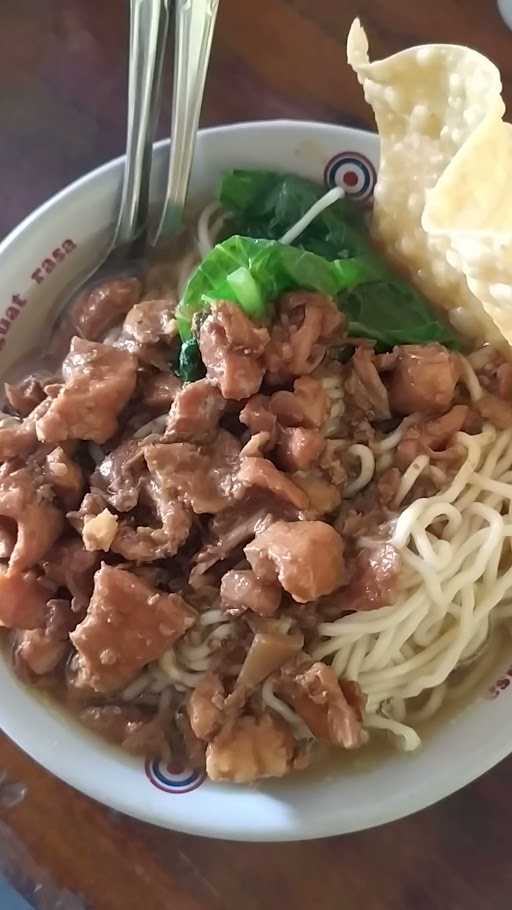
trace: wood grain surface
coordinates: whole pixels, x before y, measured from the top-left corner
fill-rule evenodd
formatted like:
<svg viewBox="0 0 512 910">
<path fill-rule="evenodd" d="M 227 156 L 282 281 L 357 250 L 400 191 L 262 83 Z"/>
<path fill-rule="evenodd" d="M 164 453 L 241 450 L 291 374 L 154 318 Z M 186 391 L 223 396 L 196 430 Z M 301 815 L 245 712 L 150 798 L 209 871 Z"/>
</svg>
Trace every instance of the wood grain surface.
<svg viewBox="0 0 512 910">
<path fill-rule="evenodd" d="M 92 910 L 279 910 L 284 906 L 322 910 L 507 910 L 512 904 L 512 865 L 509 860 L 508 834 L 512 831 L 512 757 L 466 789 L 418 815 L 373 831 L 304 844 L 249 845 L 210 841 L 166 832 L 119 815 L 78 794 L 39 768 L 4 737 L 0 739 L 0 767 L 14 780 L 27 784 L 27 795 L 17 807 L 0 811 L 0 817 L 17 832 L 38 863 L 50 872 L 58 884 L 78 892 Z M 202 121 L 204 125 L 280 117 L 307 118 L 368 127 L 372 123 L 354 78 L 345 65 L 344 43 L 351 20 L 358 14 L 368 29 L 373 56 L 382 56 L 411 44 L 440 41 L 469 44 L 491 57 L 502 70 L 506 102 L 512 102 L 512 35 L 501 22 L 493 0 L 248 0 L 222 0 Z M 124 150 L 128 3 L 123 0 L 0 0 L 0 238 L 40 203 L 74 179 Z M 170 115 L 168 102 L 159 124 L 159 135 L 166 135 Z"/>
</svg>

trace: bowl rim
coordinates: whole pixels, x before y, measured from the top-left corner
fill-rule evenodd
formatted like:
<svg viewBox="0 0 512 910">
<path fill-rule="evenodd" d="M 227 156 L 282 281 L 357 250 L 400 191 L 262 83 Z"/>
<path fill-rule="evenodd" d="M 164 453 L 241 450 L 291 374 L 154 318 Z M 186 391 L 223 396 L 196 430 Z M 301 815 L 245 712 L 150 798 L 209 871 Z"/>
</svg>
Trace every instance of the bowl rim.
<svg viewBox="0 0 512 910">
<path fill-rule="evenodd" d="M 275 118 L 277 119 L 237 122 L 198 129 L 198 136 L 205 137 L 218 134 L 249 132 L 258 128 L 271 129 L 309 129 L 313 131 L 338 130 L 367 138 L 372 137 L 378 139 L 378 135 L 375 131 L 322 121 L 296 119 L 288 118 Z M 116 169 L 124 162 L 126 155 L 122 154 L 103 163 L 67 184 L 29 213 L 0 240 L 0 257 L 15 239 L 27 228 L 73 192 L 86 186 L 90 183 Z M 169 147 L 170 143 L 170 138 L 163 138 L 153 143 L 153 154 Z"/>
<path fill-rule="evenodd" d="M 113 809 L 138 819 L 171 830 L 216 839 L 253 842 L 290 842 L 339 835 L 344 826 L 336 823 L 334 816 L 315 818 L 306 831 L 304 822 L 298 820 L 289 826 L 283 822 L 273 825 L 263 834 L 259 828 L 255 833 L 249 821 L 242 818 L 230 823 L 227 830 L 220 824 L 213 830 L 200 819 L 189 824 L 169 818 L 169 824 L 151 810 L 146 811 L 140 802 L 136 806 L 122 787 L 107 789 L 99 778 L 92 775 L 84 776 L 80 764 L 57 760 L 50 740 L 40 742 L 34 751 L 34 743 L 26 724 L 16 722 L 14 706 L 8 703 L 0 711 L 0 727 L 4 729 L 4 721 L 7 716 L 6 733 L 32 760 L 78 791 Z M 493 767 L 512 751 L 512 734 L 503 729 L 497 730 L 492 745 L 488 742 L 459 757 L 456 773 L 452 765 L 438 767 L 435 777 L 413 789 L 397 792 L 392 806 L 368 805 L 364 817 L 351 821 L 348 831 L 354 832 L 384 825 L 430 806 L 439 800 L 459 790 Z M 201 137 L 246 133 L 260 129 L 320 133 L 326 130 L 352 136 L 367 143 L 378 141 L 377 134 L 371 131 L 328 122 L 279 118 L 281 119 L 249 121 L 206 128 L 199 131 Z M 71 182 L 31 212 L 0 241 L 0 259 L 27 229 L 61 204 L 69 196 L 115 171 L 121 166 L 125 156 L 121 155 L 102 164 Z M 163 139 L 154 144 L 154 152 L 161 152 L 169 146 L 169 139 Z M 66 723 L 75 724 L 80 729 L 77 721 L 66 717 Z M 50 710 L 44 703 L 43 711 Z"/>
</svg>

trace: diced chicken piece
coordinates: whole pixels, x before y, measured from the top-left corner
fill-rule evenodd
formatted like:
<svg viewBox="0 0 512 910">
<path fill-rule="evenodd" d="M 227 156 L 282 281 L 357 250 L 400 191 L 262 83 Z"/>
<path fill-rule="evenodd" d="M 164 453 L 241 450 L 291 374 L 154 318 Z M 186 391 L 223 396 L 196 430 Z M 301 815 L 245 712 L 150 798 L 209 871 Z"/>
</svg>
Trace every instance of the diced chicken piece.
<svg viewBox="0 0 512 910">
<path fill-rule="evenodd" d="M 27 454 L 33 450 L 37 444 L 37 438 L 35 426 L 35 422 L 29 418 L 22 420 L 11 418 L 7 420 L 0 420 L 0 460 L 3 461 L 23 454 Z"/>
<path fill-rule="evenodd" d="M 210 524 L 211 542 L 207 543 L 205 547 L 197 553 L 194 559 L 195 565 L 192 570 L 190 579 L 192 583 L 218 561 L 225 559 L 231 554 L 271 524 L 275 519 L 270 510 L 257 502 L 243 501 L 214 516 Z"/>
<path fill-rule="evenodd" d="M 214 434 L 218 427 L 220 417 L 225 409 L 226 403 L 217 387 L 210 380 L 203 379 L 186 385 L 177 393 L 171 408 L 165 435 L 177 441 L 203 439 Z"/>
<path fill-rule="evenodd" d="M 148 475 L 144 455 L 144 440 L 129 439 L 111 451 L 98 466 L 91 477 L 91 486 L 97 487 L 103 491 L 109 503 L 118 511 L 124 512 L 132 510 L 137 505 L 143 478 Z"/>
<path fill-rule="evenodd" d="M 267 490 L 275 496 L 284 500 L 299 510 L 307 508 L 308 500 L 304 492 L 285 474 L 274 466 L 272 462 L 266 459 L 257 457 L 243 458 L 238 474 L 238 480 L 244 489 L 254 487 Z"/>
<path fill-rule="evenodd" d="M 466 405 L 455 405 L 445 414 L 439 417 L 407 428 L 397 447 L 395 459 L 398 467 L 402 470 L 406 469 L 419 454 L 432 451 L 440 451 L 450 443 L 454 435 L 464 428 L 469 410 Z"/>
<path fill-rule="evenodd" d="M 319 380 L 309 376 L 301 376 L 293 382 L 294 396 L 302 411 L 301 425 L 305 427 L 316 428 L 321 428 L 328 416 L 329 404 L 328 397 L 323 385 Z"/>
<path fill-rule="evenodd" d="M 507 429 L 512 427 L 512 404 L 508 401 L 502 399 L 490 394 L 484 394 L 479 400 L 474 403 L 480 415 L 486 420 L 491 422 L 497 429 Z"/>
<path fill-rule="evenodd" d="M 90 708 L 84 708 L 79 715 L 81 721 L 88 728 L 110 742 L 114 743 L 129 752 L 145 755 L 149 758 L 159 756 L 164 745 L 164 734 L 158 717 L 151 717 L 144 709 L 134 705 L 101 705 Z M 135 743 L 139 748 L 134 748 Z"/>
<path fill-rule="evenodd" d="M 121 352 L 131 355 L 137 359 L 139 367 L 146 368 L 151 367 L 163 372 L 168 370 L 171 356 L 171 349 L 174 339 L 169 338 L 169 344 L 164 343 L 163 341 L 155 344 L 143 344 L 138 342 L 131 335 L 121 332 L 111 343 L 113 348 Z"/>
<path fill-rule="evenodd" d="M 58 498 L 67 510 L 76 509 L 80 502 L 84 488 L 84 478 L 82 470 L 78 464 L 72 460 L 62 447 L 56 447 L 46 457 L 46 476 L 48 481 L 53 488 Z"/>
<path fill-rule="evenodd" d="M 199 740 L 209 741 L 218 733 L 222 726 L 225 695 L 224 688 L 218 675 L 210 671 L 202 679 L 191 693 L 187 705 L 188 716 L 193 733 Z"/>
<path fill-rule="evenodd" d="M 271 340 L 265 351 L 265 361 L 268 381 L 274 384 L 280 384 L 292 377 L 311 373 L 321 362 L 325 354 L 327 344 L 343 329 L 343 317 L 337 309 L 333 300 L 321 294 L 305 291 L 298 291 L 282 295 L 279 302 L 279 321 L 272 327 Z"/>
<path fill-rule="evenodd" d="M 159 371 L 158 373 L 150 375 L 144 382 L 142 392 L 142 403 L 145 408 L 156 414 L 162 414 L 168 411 L 182 385 L 178 377 L 169 372 Z"/>
<path fill-rule="evenodd" d="M 178 501 L 162 500 L 158 510 L 162 525 L 159 529 L 146 526 L 138 526 L 134 527 L 125 522 L 121 523 L 111 547 L 114 552 L 118 553 L 129 561 L 140 562 L 149 562 L 175 555 L 188 538 L 192 525 L 192 515 L 191 510 Z"/>
<path fill-rule="evenodd" d="M 281 426 L 286 427 L 298 427 L 302 425 L 304 418 L 304 411 L 300 402 L 293 392 L 281 390 L 274 393 L 269 400 L 269 406 L 272 413 Z"/>
<path fill-rule="evenodd" d="M 28 454 L 34 450 L 38 443 L 36 431 L 36 420 L 44 415 L 50 406 L 50 400 L 44 400 L 26 417 L 22 421 L 17 418 L 4 416 L 0 420 L 0 462 L 9 459 Z"/>
<path fill-rule="evenodd" d="M 246 425 L 252 434 L 257 434 L 261 432 L 269 433 L 273 437 L 275 433 L 277 418 L 270 408 L 270 400 L 267 396 L 260 394 L 252 396 L 241 411 L 239 415 L 240 422 Z"/>
<path fill-rule="evenodd" d="M 379 477 L 376 483 L 379 502 L 385 507 L 392 508 L 400 487 L 401 477 L 400 471 L 396 467 L 392 467 L 383 472 Z"/>
<path fill-rule="evenodd" d="M 102 444 L 116 432 L 118 426 L 117 417 L 134 392 L 136 380 L 136 359 L 131 355 L 108 346 L 75 337 L 71 343 L 70 351 L 63 363 L 63 375 L 65 383 L 45 414 L 36 421 L 37 438 L 44 442 L 59 442 L 69 439 L 83 439 Z"/>
<path fill-rule="evenodd" d="M 238 440 L 226 431 L 220 431 L 212 445 L 200 448 L 190 443 L 179 443 L 148 445 L 144 451 L 149 470 L 156 485 L 167 502 L 176 498 L 192 509 L 196 514 L 215 513 L 227 508 L 232 500 L 240 451 Z"/>
<path fill-rule="evenodd" d="M 501 354 L 486 343 L 479 351 L 472 352 L 473 366 L 483 389 L 487 392 L 507 401 L 512 401 L 512 362 L 504 361 Z"/>
<path fill-rule="evenodd" d="M 277 450 L 277 460 L 282 468 L 289 471 L 305 471 L 312 467 L 318 460 L 324 448 L 325 440 L 319 430 L 299 427 L 281 429 Z"/>
<path fill-rule="evenodd" d="M 45 396 L 40 380 L 35 376 L 29 376 L 20 382 L 13 384 L 5 383 L 5 392 L 7 400 L 13 409 L 22 417 L 26 417 L 44 400 Z"/>
<path fill-rule="evenodd" d="M 367 735 L 362 726 L 362 697 L 359 690 L 358 703 L 353 704 L 358 692 L 354 683 L 350 684 L 345 695 L 343 688 L 344 682 L 339 682 L 333 669 L 318 661 L 306 669 L 298 672 L 291 668 L 288 673 L 285 668 L 275 685 L 275 690 L 284 700 L 288 702 L 305 722 L 315 737 L 337 746 L 349 749 L 361 747 L 367 740 Z"/>
<path fill-rule="evenodd" d="M 357 348 L 350 363 L 351 369 L 345 383 L 345 390 L 354 403 L 365 415 L 370 420 L 383 420 L 391 416 L 387 389 L 384 385 L 375 366 L 372 349 L 362 346 Z"/>
<path fill-rule="evenodd" d="M 118 530 L 118 517 L 114 515 L 106 508 L 96 516 L 91 517 L 85 520 L 83 526 L 82 537 L 86 551 L 91 551 L 102 550 L 106 552 L 110 549 Z"/>
<path fill-rule="evenodd" d="M 114 692 L 124 686 L 149 662 L 157 659 L 195 623 L 195 613 L 178 594 L 164 594 L 132 573 L 103 564 L 95 576 L 93 593 L 86 617 L 70 636 L 79 656 L 78 684 L 91 687 L 97 691 L 107 693 Z"/>
<path fill-rule="evenodd" d="M 0 479 L 0 516 L 15 521 L 17 525 L 17 534 L 16 543 L 10 557 L 9 564 L 10 568 L 19 572 L 37 564 L 57 539 L 63 529 L 64 517 L 47 496 L 49 492 L 43 487 L 39 487 L 35 475 L 27 468 L 22 468 Z"/>
<path fill-rule="evenodd" d="M 207 377 L 219 387 L 224 398 L 240 400 L 251 396 L 258 392 L 263 378 L 264 370 L 262 355 L 269 340 L 269 334 L 266 328 L 259 327 L 249 320 L 238 306 L 225 300 L 212 304 L 210 314 L 201 325 L 199 342 L 202 358 L 207 370 Z"/>
<path fill-rule="evenodd" d="M 315 600 L 334 591 L 342 584 L 346 577 L 343 554 L 344 550 L 342 538 L 330 525 L 320 521 L 301 521 L 291 522 L 277 521 L 246 546 L 244 552 L 257 578 L 266 583 L 271 583 L 278 579 L 283 588 L 300 604 Z"/>
<path fill-rule="evenodd" d="M 175 305 L 173 300 L 162 299 L 164 300 L 146 300 L 133 306 L 126 316 L 123 327 L 123 331 L 141 345 L 153 345 L 163 340 L 168 344 L 177 336 L 177 325 L 173 316 Z"/>
<path fill-rule="evenodd" d="M 231 570 L 223 576 L 220 590 L 221 602 L 223 609 L 236 615 L 248 609 L 262 616 L 271 616 L 277 611 L 280 605 L 282 592 L 278 584 L 265 584 L 258 580 L 252 570 Z"/>
<path fill-rule="evenodd" d="M 35 574 L 28 572 L 23 574 L 1 571 L 0 576 L 0 624 L 8 628 L 33 629 L 43 626 L 48 592 L 37 580 Z"/>
<path fill-rule="evenodd" d="M 168 738 L 170 724 L 157 714 L 151 717 L 139 726 L 130 729 L 121 743 L 122 749 L 134 755 L 140 755 L 150 758 L 157 758 L 165 760 L 168 764 L 172 756 Z"/>
<path fill-rule="evenodd" d="M 352 579 L 348 586 L 340 592 L 339 602 L 345 611 L 367 611 L 393 604 L 399 588 L 401 561 L 399 552 L 389 543 L 385 543 L 374 548 L 365 548 L 360 550 L 356 558 Z"/>
<path fill-rule="evenodd" d="M 442 414 L 452 406 L 456 386 L 460 376 L 460 367 L 457 358 L 440 344 L 433 343 L 424 345 L 404 345 L 399 347 L 397 363 L 392 375 L 389 387 L 389 398 L 393 412 L 405 415 L 417 412 L 437 414 Z"/>
<path fill-rule="evenodd" d="M 308 498 L 308 514 L 313 513 L 319 516 L 330 514 L 338 508 L 341 502 L 341 496 L 340 485 L 336 486 L 320 475 L 311 472 L 306 474 L 302 473 L 293 474 L 292 477 L 293 482 L 302 489 Z"/>
<path fill-rule="evenodd" d="M 461 405 L 455 405 L 445 414 L 440 417 L 427 421 L 420 425 L 420 429 L 424 445 L 431 450 L 437 451 L 445 447 L 456 433 L 462 430 L 465 425 L 469 410 L 467 406 Z"/>
<path fill-rule="evenodd" d="M 254 457 L 263 458 L 267 452 L 273 448 L 273 441 L 270 434 L 267 432 L 262 431 L 252 436 L 243 447 L 240 453 L 241 458 Z"/>
<path fill-rule="evenodd" d="M 52 548 L 43 564 L 43 570 L 47 578 L 58 586 L 66 588 L 72 597 L 72 608 L 75 613 L 82 613 L 88 604 L 93 588 L 93 576 L 99 562 L 99 556 L 97 552 L 86 552 L 81 539 L 77 537 L 70 537 L 60 541 Z"/>
<path fill-rule="evenodd" d="M 259 718 L 244 716 L 225 726 L 208 746 L 206 754 L 206 768 L 209 779 L 216 781 L 230 781 L 238 783 L 248 783 L 259 779 L 284 776 L 292 769 L 295 750 L 295 742 L 292 732 L 284 722 L 268 713 L 263 713 Z"/>
<path fill-rule="evenodd" d="M 140 280 L 134 277 L 114 279 L 104 283 L 78 298 L 71 311 L 71 321 L 75 332 L 83 338 L 93 341 L 99 340 L 111 328 L 121 321 L 125 315 L 140 299 L 142 292 L 142 286 Z"/>
<path fill-rule="evenodd" d="M 59 665 L 70 649 L 69 633 L 76 627 L 78 616 L 72 611 L 68 601 L 60 599 L 54 599 L 48 601 L 45 611 L 43 627 L 30 630 L 18 634 L 15 644 L 14 657 L 17 668 L 27 668 L 36 675 L 44 675 L 51 672 Z"/>
</svg>

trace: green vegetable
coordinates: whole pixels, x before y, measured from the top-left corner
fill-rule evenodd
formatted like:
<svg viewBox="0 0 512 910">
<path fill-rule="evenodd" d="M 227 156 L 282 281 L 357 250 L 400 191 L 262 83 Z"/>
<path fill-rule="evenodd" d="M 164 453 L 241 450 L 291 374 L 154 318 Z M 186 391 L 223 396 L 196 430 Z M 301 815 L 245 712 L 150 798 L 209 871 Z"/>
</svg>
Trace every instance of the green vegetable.
<svg viewBox="0 0 512 910">
<path fill-rule="evenodd" d="M 260 288 L 249 270 L 246 266 L 241 266 L 233 272 L 228 275 L 227 280 L 234 292 L 240 306 L 249 317 L 255 319 L 262 319 L 265 315 L 265 302 L 262 296 Z"/>
<path fill-rule="evenodd" d="M 455 347 L 458 341 L 449 326 L 439 320 L 422 295 L 392 273 L 384 260 L 372 249 L 359 256 L 331 261 L 301 248 L 281 244 L 271 240 L 255 239 L 234 235 L 215 247 L 197 268 L 190 280 L 178 308 L 179 321 L 183 338 L 191 337 L 191 325 L 194 315 L 209 308 L 213 301 L 223 299 L 238 303 L 248 312 L 254 302 L 251 314 L 271 320 L 273 302 L 283 291 L 300 288 L 340 297 L 340 307 L 348 317 L 348 328 L 350 336 L 374 339 L 381 349 L 401 343 L 421 343 L 436 341 Z M 240 276 L 233 282 L 233 276 L 238 271 Z M 265 302 L 264 308 L 260 308 L 260 301 Z M 247 273 L 252 277 L 249 283 Z"/>
<path fill-rule="evenodd" d="M 203 377 L 206 371 L 202 359 L 197 339 L 191 338 L 182 343 L 179 357 L 179 361 L 177 373 L 182 380 L 188 382 L 194 381 Z"/>
<path fill-rule="evenodd" d="M 219 201 L 229 214 L 233 233 L 254 237 L 278 240 L 323 194 L 326 190 L 311 181 L 296 176 L 265 171 L 235 170 L 226 173 L 222 178 L 219 191 Z M 297 240 L 295 244 L 330 260 L 345 258 L 370 253 L 372 249 L 361 210 L 346 198 L 326 209 L 307 227 Z"/>
</svg>

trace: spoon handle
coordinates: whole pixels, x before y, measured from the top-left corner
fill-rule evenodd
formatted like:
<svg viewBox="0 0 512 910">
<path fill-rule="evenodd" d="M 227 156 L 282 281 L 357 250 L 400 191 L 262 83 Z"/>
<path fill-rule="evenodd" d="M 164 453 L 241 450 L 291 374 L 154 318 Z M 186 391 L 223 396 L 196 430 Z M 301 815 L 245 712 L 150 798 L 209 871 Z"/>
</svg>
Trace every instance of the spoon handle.
<svg viewBox="0 0 512 910">
<path fill-rule="evenodd" d="M 159 226 L 154 239 L 154 245 L 161 239 L 170 237 L 181 228 L 192 163 L 196 137 L 219 0 L 175 0 L 175 47 L 173 101 L 169 171 L 165 201 Z"/>
<path fill-rule="evenodd" d="M 128 112 L 126 160 L 118 219 L 114 235 L 112 247 L 124 247 L 145 236 L 147 226 L 152 147 L 159 105 L 159 86 L 165 50 L 168 22 L 169 0 L 131 0 L 129 69 L 128 78 Z"/>
</svg>

